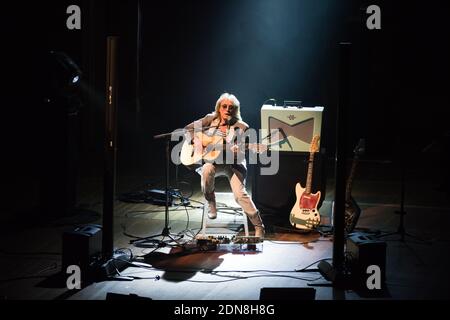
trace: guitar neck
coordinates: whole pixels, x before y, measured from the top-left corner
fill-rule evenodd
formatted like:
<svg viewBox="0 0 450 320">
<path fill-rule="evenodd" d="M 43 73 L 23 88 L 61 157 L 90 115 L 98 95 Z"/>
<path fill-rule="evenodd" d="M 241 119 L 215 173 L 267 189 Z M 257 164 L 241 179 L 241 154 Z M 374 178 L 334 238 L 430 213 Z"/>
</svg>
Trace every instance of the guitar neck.
<svg viewBox="0 0 450 320">
<path fill-rule="evenodd" d="M 311 152 L 309 156 L 309 161 L 308 166 L 307 177 L 306 188 L 305 193 L 310 194 L 311 192 L 312 178 L 313 170 L 314 152 Z"/>
<path fill-rule="evenodd" d="M 346 202 L 348 202 L 350 201 L 352 188 L 353 180 L 358 159 L 357 157 L 354 157 L 351 168 L 350 173 L 347 180 L 346 191 L 346 197 L 345 195 Z"/>
</svg>

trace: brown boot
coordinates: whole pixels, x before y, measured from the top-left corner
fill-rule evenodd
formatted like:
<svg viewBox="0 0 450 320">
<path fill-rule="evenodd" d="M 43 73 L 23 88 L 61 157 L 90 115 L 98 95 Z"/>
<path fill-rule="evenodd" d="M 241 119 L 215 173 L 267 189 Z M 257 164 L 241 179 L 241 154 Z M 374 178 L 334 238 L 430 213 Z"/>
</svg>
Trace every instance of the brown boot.
<svg viewBox="0 0 450 320">
<path fill-rule="evenodd" d="M 216 201 L 214 200 L 210 201 L 208 201 L 208 215 L 209 219 L 216 219 L 217 217 Z"/>
<path fill-rule="evenodd" d="M 214 191 L 210 193 L 205 193 L 205 199 L 206 199 L 208 204 L 207 205 L 208 215 L 209 219 L 216 219 L 217 215 L 217 213 L 215 195 Z"/>
<path fill-rule="evenodd" d="M 265 233 L 265 228 L 260 215 L 258 210 L 256 213 L 252 214 L 253 215 L 247 214 L 247 215 L 249 219 L 253 225 L 255 229 L 255 237 L 259 237 L 262 241 L 264 239 Z"/>
</svg>

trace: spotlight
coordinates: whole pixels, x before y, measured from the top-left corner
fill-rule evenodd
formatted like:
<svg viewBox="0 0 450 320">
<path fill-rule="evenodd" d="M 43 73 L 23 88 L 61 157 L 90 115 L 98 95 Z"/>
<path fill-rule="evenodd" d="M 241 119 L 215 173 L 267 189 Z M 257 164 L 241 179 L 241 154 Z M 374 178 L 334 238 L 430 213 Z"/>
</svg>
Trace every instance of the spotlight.
<svg viewBox="0 0 450 320">
<path fill-rule="evenodd" d="M 82 103 L 80 93 L 82 74 L 81 70 L 75 62 L 64 52 L 49 51 L 48 56 L 48 87 L 45 99 L 45 102 L 60 107 L 58 108 L 65 107 L 68 114 L 71 115 L 76 115 L 81 107 Z"/>
<path fill-rule="evenodd" d="M 68 86 L 72 86 L 78 83 L 82 75 L 82 73 L 80 69 L 74 61 L 64 52 L 60 52 L 50 51 L 51 60 L 54 68 L 55 73 L 54 75 L 59 86 L 65 87 Z"/>
<path fill-rule="evenodd" d="M 80 77 L 78 75 L 74 77 L 73 76 L 72 82 L 73 84 L 77 83 Z"/>
</svg>

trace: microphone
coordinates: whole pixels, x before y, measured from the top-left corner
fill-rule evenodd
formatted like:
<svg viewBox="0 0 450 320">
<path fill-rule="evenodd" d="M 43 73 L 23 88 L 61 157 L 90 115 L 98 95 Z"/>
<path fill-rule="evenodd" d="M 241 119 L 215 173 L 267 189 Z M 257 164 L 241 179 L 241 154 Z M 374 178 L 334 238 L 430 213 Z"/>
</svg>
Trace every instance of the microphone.
<svg viewBox="0 0 450 320">
<path fill-rule="evenodd" d="M 225 120 L 224 118 L 224 124 L 229 126 L 235 124 L 233 123 L 237 122 L 238 119 L 236 117 L 232 116 L 228 116 Z"/>
</svg>

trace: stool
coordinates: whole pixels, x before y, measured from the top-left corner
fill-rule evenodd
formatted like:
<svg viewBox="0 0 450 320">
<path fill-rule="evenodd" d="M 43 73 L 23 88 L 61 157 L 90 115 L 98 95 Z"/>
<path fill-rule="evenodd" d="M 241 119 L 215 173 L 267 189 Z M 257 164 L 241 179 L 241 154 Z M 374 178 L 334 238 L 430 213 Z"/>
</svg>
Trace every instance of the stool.
<svg viewBox="0 0 450 320">
<path fill-rule="evenodd" d="M 241 213 L 236 213 L 230 214 L 221 212 L 221 208 L 219 204 L 223 203 L 227 204 L 234 203 L 234 197 L 232 193 L 224 193 L 216 192 L 216 202 L 218 206 L 218 210 L 216 219 L 210 219 L 208 216 L 208 206 L 206 203 L 203 207 L 202 228 L 201 233 L 203 237 L 227 234 L 235 235 L 238 232 L 231 229 L 230 228 L 234 226 L 239 226 L 244 225 L 244 230 L 245 236 L 249 236 L 248 225 L 248 219 L 246 214 L 240 209 Z"/>
</svg>

